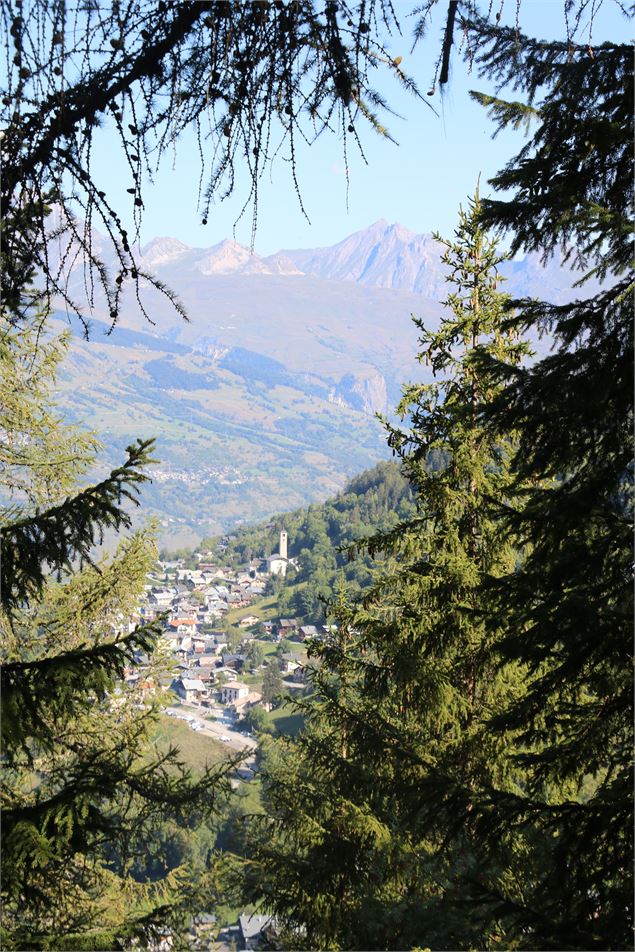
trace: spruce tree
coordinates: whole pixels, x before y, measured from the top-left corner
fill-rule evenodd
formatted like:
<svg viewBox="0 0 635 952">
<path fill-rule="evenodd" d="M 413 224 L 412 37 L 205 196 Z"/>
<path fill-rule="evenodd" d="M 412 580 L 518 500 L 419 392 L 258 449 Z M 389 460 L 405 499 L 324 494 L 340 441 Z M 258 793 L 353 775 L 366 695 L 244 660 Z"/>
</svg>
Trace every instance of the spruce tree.
<svg viewBox="0 0 635 952">
<path fill-rule="evenodd" d="M 511 903 L 501 890 L 487 897 L 493 908 L 506 909 L 522 948 L 620 949 L 632 947 L 633 907 L 632 753 L 633 739 L 632 628 L 633 325 L 632 202 L 633 77 L 631 44 L 605 43 L 593 49 L 571 43 L 543 43 L 476 21 L 470 27 L 479 39 L 481 71 L 520 88 L 529 100 L 525 105 L 479 96 L 502 128 L 526 119 L 534 130 L 522 150 L 492 182 L 495 188 L 512 194 L 484 202 L 484 221 L 512 235 L 512 249 L 537 249 L 547 256 L 559 250 L 581 271 L 579 298 L 560 306 L 547 301 L 517 301 L 508 327 L 548 329 L 555 343 L 551 355 L 531 367 L 511 366 L 482 353 L 480 365 L 499 380 L 503 389 L 483 407 L 482 420 L 494 433 L 519 432 L 513 463 L 514 480 L 523 502 L 501 511 L 501 526 L 523 541 L 524 557 L 518 567 L 482 590 L 486 624 L 507 631 L 497 650 L 501 662 L 514 658 L 531 672 L 527 691 L 491 722 L 528 778 L 513 798 L 498 787 L 448 790 L 448 809 L 479 824 L 483 853 L 519 827 L 551 846 L 542 857 L 542 872 L 520 902 Z M 589 278 L 602 278 L 604 286 L 587 292 Z"/>
<path fill-rule="evenodd" d="M 478 95 L 501 126 L 535 125 L 526 146 L 492 182 L 512 197 L 483 201 L 482 222 L 511 234 L 513 250 L 541 250 L 546 258 L 558 249 L 589 278 L 604 280 L 604 286 L 565 305 L 525 300 L 512 302 L 500 330 L 549 330 L 555 352 L 533 366 L 521 365 L 480 345 L 469 355 L 472 372 L 490 382 L 475 416 L 495 446 L 516 438 L 505 498 L 490 497 L 489 511 L 499 545 L 520 546 L 514 565 L 485 566 L 476 582 L 469 616 L 482 633 L 482 670 L 501 674 L 518 664 L 524 683 L 481 712 L 478 732 L 500 755 L 496 769 L 457 771 L 451 733 L 464 725 L 469 688 L 447 718 L 448 758 L 439 744 L 419 776 L 418 811 L 410 812 L 411 829 L 434 830 L 444 844 L 448 867 L 435 870 L 431 891 L 447 914 L 451 882 L 458 911 L 467 900 L 462 926 L 480 924 L 480 938 L 468 932 L 437 933 L 428 896 L 421 904 L 421 944 L 542 949 L 630 949 L 632 942 L 632 301 L 632 49 L 626 44 L 543 43 L 480 19 L 461 23 L 483 74 L 520 88 L 529 98 L 527 104 Z M 390 770 L 389 719 L 381 705 L 364 702 L 382 688 L 388 697 L 391 684 L 375 643 L 355 620 L 361 637 L 332 647 L 320 682 L 325 717 L 313 708 L 322 735 L 308 732 L 302 789 L 274 797 L 273 826 L 286 850 L 295 845 L 309 874 L 321 858 L 329 871 L 315 906 L 295 887 L 298 863 L 276 862 L 275 843 L 260 842 L 256 859 L 270 858 L 291 900 L 284 904 L 275 881 L 260 888 L 275 908 L 308 923 L 309 935 L 347 944 L 347 927 L 366 901 L 364 923 L 387 921 L 396 893 L 371 886 L 389 883 L 399 810 L 380 812 L 377 803 L 401 804 Z M 414 593 L 402 608 L 391 603 L 389 582 L 384 601 L 396 644 L 405 619 L 433 633 L 452 605 L 430 617 Z M 392 723 L 392 742 L 400 754 L 399 785 L 408 788 L 409 722 L 418 695 L 406 693 L 399 723 Z M 417 668 L 417 655 L 399 648 L 392 663 L 406 687 Z M 411 880 L 419 896 L 431 867 L 429 854 Z M 338 770 L 354 756 L 356 737 L 360 752 L 343 785 Z M 458 833 L 469 834 L 468 850 L 454 852 Z M 458 532 L 462 516 L 457 508 L 446 537 Z M 328 803 L 323 783 L 332 783 L 340 799 Z M 366 669 L 363 694 L 356 696 L 358 668 Z M 423 557 L 418 574 L 427 579 L 432 563 Z M 455 415 L 446 434 L 452 439 L 462 418 Z M 402 530 L 392 544 L 405 546 L 409 535 Z M 446 542 L 437 537 L 433 548 L 440 557 Z M 280 773 L 273 771 L 272 791 L 278 794 Z M 402 564 L 418 550 L 401 551 Z M 404 448 L 404 438 L 396 433 L 393 445 Z M 439 697 L 449 682 L 439 677 Z M 422 716 L 422 739 L 430 726 Z M 304 794 L 310 807 L 298 808 Z M 326 672 L 334 677 L 329 693 Z"/>
<path fill-rule="evenodd" d="M 502 539 L 495 508 L 506 502 L 511 491 L 508 464 L 514 437 L 492 436 L 479 419 L 483 407 L 498 389 L 491 376 L 473 359 L 478 349 L 516 364 L 526 352 L 525 345 L 502 327 L 505 312 L 497 268 L 503 257 L 480 225 L 478 194 L 461 216 L 454 242 L 443 242 L 452 290 L 438 331 L 430 332 L 419 321 L 421 357 L 431 364 L 436 382 L 408 387 L 399 409 L 409 428 L 388 427 L 389 439 L 416 494 L 417 517 L 365 545 L 384 560 L 372 592 L 353 610 L 341 591 L 334 612 L 339 621 L 338 635 L 317 651 L 323 663 L 313 682 L 315 695 L 298 705 L 307 718 L 307 732 L 271 757 L 264 783 L 268 817 L 256 820 L 249 885 L 278 916 L 305 929 L 312 948 L 488 947 L 494 943 L 492 925 L 473 911 L 475 895 L 501 878 L 512 884 L 522 881 L 521 843 L 509 839 L 483 863 L 473 849 L 474 829 L 468 822 L 449 832 L 430 806 L 442 797 L 448 779 L 474 787 L 492 783 L 514 792 L 523 772 L 511 769 L 500 738 L 484 727 L 489 716 L 502 711 L 508 698 L 522 694 L 522 670 L 514 662 L 500 669 L 492 660 L 492 644 L 503 634 L 488 630 L 479 614 L 482 580 L 507 573 L 518 558 L 512 542 Z"/>
<path fill-rule="evenodd" d="M 221 792 L 224 768 L 210 768 L 196 782 L 180 764 L 176 751 L 156 751 L 151 741 L 161 694 L 147 695 L 123 682 L 124 668 L 147 658 L 147 677 L 160 690 L 161 665 L 154 651 L 161 624 L 139 625 L 128 634 L 127 620 L 135 611 L 156 551 L 149 530 L 138 530 L 122 542 L 113 556 L 95 561 L 93 547 L 105 531 L 130 527 L 130 514 L 123 503 L 136 501 L 153 448 L 149 441 L 129 447 L 126 462 L 99 483 L 80 488 L 77 476 L 94 462 L 95 440 L 60 422 L 49 397 L 66 340 L 46 338 L 39 313 L 18 329 L 5 319 L 0 338 L 0 424 L 2 583 L 0 598 L 0 630 L 2 637 L 1 731 L 2 735 L 2 945 L 14 949 L 120 949 L 136 938 L 147 944 L 160 926 L 172 925 L 177 938 L 196 902 L 209 902 L 211 869 L 197 885 L 187 870 L 177 869 L 154 884 L 137 883 L 128 872 L 137 855 L 146 851 L 156 825 L 171 817 L 182 822 L 194 809 L 208 816 Z"/>
</svg>

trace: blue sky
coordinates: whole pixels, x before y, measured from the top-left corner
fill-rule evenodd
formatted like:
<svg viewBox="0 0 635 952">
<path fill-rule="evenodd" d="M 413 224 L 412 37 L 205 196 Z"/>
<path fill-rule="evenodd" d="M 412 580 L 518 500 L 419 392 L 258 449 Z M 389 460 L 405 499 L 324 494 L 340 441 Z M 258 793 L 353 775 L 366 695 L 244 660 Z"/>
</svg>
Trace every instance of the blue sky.
<svg viewBox="0 0 635 952">
<path fill-rule="evenodd" d="M 486 182 L 521 146 L 521 132 L 502 134 L 492 141 L 493 128 L 484 110 L 468 97 L 469 88 L 488 90 L 475 74 L 470 75 L 455 52 L 449 90 L 442 99 L 438 94 L 430 99 L 438 114 L 390 81 L 379 88 L 401 118 L 388 117 L 386 123 L 398 146 L 376 135 L 370 127 L 360 132 L 368 166 L 349 139 L 349 188 L 347 208 L 342 140 L 325 134 L 315 145 L 298 150 L 299 183 L 310 224 L 304 219 L 293 189 L 289 164 L 278 159 L 262 180 L 255 251 L 267 255 L 282 248 L 311 247 L 331 244 L 383 217 L 418 232 L 438 230 L 448 235 L 454 227 L 458 205 L 473 191 L 480 173 L 483 192 L 487 192 Z M 207 226 L 202 226 L 197 207 L 198 158 L 193 140 L 183 139 L 176 148 L 174 163 L 166 160 L 153 185 L 144 188 L 145 208 L 140 240 L 142 244 L 157 236 L 170 235 L 194 246 L 210 246 L 229 236 L 249 246 L 251 234 L 251 211 L 234 225 L 248 192 L 247 176 L 231 198 L 211 209 Z M 427 39 L 411 53 L 407 13 L 414 4 L 405 0 L 396 0 L 395 7 L 404 24 L 404 41 L 395 36 L 389 45 L 394 56 L 403 55 L 402 69 L 414 77 L 423 92 L 429 88 L 441 36 L 443 5 Z M 547 38 L 565 36 L 564 0 L 522 0 L 520 24 L 523 31 Z M 626 38 L 630 32 L 617 0 L 588 0 L 587 11 L 595 7 L 593 42 L 608 38 Z M 112 192 L 119 186 L 123 195 L 129 183 L 116 161 L 116 144 L 108 146 L 106 129 L 104 147 L 98 150 L 98 169 Z M 503 19 L 515 16 L 516 0 L 504 0 Z M 583 19 L 577 39 L 588 38 L 588 16 Z"/>
</svg>

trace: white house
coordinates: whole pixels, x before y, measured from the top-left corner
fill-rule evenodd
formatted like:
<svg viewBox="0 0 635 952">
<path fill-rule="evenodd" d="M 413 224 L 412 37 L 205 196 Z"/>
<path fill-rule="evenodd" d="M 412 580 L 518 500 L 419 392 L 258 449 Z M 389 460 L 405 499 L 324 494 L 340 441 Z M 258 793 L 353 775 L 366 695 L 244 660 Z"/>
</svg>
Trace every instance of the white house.
<svg viewBox="0 0 635 952">
<path fill-rule="evenodd" d="M 197 634 L 197 623 L 195 618 L 174 618 L 168 622 L 170 631 L 177 633 L 180 635 L 187 635 L 191 636 Z"/>
<path fill-rule="evenodd" d="M 280 575 L 285 576 L 288 568 L 288 560 L 281 558 L 277 553 L 267 558 L 267 568 L 269 573 L 273 575 Z"/>
<path fill-rule="evenodd" d="M 148 600 L 149 604 L 158 608 L 163 609 L 167 608 L 171 605 L 175 592 L 172 590 L 163 589 L 152 592 L 148 595 Z"/>
<path fill-rule="evenodd" d="M 279 668 L 282 673 L 291 673 L 301 666 L 295 656 L 287 654 L 282 656 L 278 661 Z"/>
<path fill-rule="evenodd" d="M 194 701 L 208 697 L 208 690 L 204 683 L 199 679 L 181 678 L 174 682 L 171 688 L 182 698 L 188 702 Z"/>
<path fill-rule="evenodd" d="M 180 635 L 168 629 L 162 636 L 162 640 L 169 650 L 175 653 L 187 653 L 192 648 L 192 638 L 188 635 Z"/>
<path fill-rule="evenodd" d="M 247 696 L 250 692 L 249 686 L 243 683 L 235 681 L 229 681 L 221 689 L 221 699 L 223 704 L 232 704 Z"/>
</svg>

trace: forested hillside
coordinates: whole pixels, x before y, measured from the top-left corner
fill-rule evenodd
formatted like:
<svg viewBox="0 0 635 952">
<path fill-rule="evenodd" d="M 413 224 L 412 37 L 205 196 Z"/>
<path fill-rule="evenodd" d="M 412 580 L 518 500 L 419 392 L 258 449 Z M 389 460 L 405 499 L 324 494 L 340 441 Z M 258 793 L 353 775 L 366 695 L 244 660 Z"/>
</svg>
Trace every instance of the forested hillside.
<svg viewBox="0 0 635 952">
<path fill-rule="evenodd" d="M 372 560 L 368 554 L 360 554 L 353 558 L 349 556 L 349 547 L 361 540 L 391 529 L 415 515 L 413 490 L 395 461 L 386 461 L 352 479 L 343 492 L 325 502 L 277 516 L 274 520 L 241 530 L 237 535 L 230 537 L 223 557 L 230 565 L 241 565 L 255 558 L 265 558 L 277 549 L 280 529 L 288 532 L 290 558 L 298 563 L 297 572 L 290 568 L 287 578 L 271 577 L 268 592 L 277 596 L 278 615 L 293 615 L 308 623 L 325 621 L 324 599 L 331 598 L 334 590 L 343 582 L 352 598 L 370 583 Z M 199 548 L 215 550 L 220 541 L 219 537 L 202 540 Z"/>
</svg>

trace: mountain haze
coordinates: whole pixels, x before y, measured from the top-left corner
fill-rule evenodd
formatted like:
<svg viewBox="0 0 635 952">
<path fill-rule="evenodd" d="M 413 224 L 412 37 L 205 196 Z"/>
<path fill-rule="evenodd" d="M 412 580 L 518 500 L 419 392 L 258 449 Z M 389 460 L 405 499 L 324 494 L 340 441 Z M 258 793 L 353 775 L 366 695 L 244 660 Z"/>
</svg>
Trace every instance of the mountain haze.
<svg viewBox="0 0 635 952">
<path fill-rule="evenodd" d="M 332 247 L 282 252 L 302 271 L 332 280 L 351 281 L 362 285 L 403 290 L 435 299 L 443 297 L 444 270 L 440 262 L 441 245 L 430 235 L 423 234 L 418 235 L 398 224 L 390 224 L 383 218 L 362 231 L 356 232 Z"/>
<path fill-rule="evenodd" d="M 125 444 L 137 436 L 157 436 L 160 465 L 144 501 L 163 524 L 164 541 L 190 539 L 323 499 L 342 487 L 346 480 L 388 454 L 384 433 L 374 414 L 390 412 L 399 398 L 403 381 L 425 379 L 429 371 L 416 362 L 416 330 L 410 318 L 414 313 L 434 328 L 443 310 L 438 300 L 447 294 L 437 241 L 382 220 L 327 249 L 289 250 L 263 257 L 228 239 L 208 248 L 193 248 L 169 236 L 155 238 L 141 249 L 141 269 L 155 274 L 180 297 L 190 318 L 185 323 L 165 297 L 144 281 L 142 299 L 151 323 L 142 315 L 129 294 L 117 326 L 112 329 L 105 300 L 95 300 L 89 342 L 76 335 L 59 389 L 66 416 L 95 428 L 103 439 L 110 462 L 118 459 Z M 509 291 L 524 294 L 551 286 L 554 299 L 569 294 L 570 276 L 556 265 L 545 269 L 532 258 L 508 263 Z M 80 294 L 84 276 L 79 260 L 70 280 L 71 291 Z M 108 265 L 107 243 L 95 236 Z"/>
<path fill-rule="evenodd" d="M 391 224 L 382 218 L 367 228 L 352 234 L 334 246 L 313 249 L 287 250 L 282 253 L 302 271 L 331 280 L 354 282 L 358 284 L 406 291 L 439 301 L 447 296 L 447 271 L 440 260 L 443 246 L 429 233 L 418 234 L 397 223 Z M 522 258 L 503 262 L 499 270 L 508 283 L 506 290 L 516 296 L 543 296 L 556 303 L 562 303 L 577 295 L 571 290 L 575 278 L 563 265 L 559 255 L 544 263 L 538 253 L 531 253 Z M 588 293 L 597 285 L 589 285 Z"/>
<path fill-rule="evenodd" d="M 173 238 L 164 237 L 154 239 L 141 249 L 141 260 L 145 268 L 154 269 L 177 263 L 184 269 L 198 272 L 204 276 L 227 274 L 281 274 L 288 275 L 303 273 L 296 268 L 291 260 L 279 253 L 266 258 L 262 258 L 229 238 L 207 249 L 192 248 Z"/>
</svg>

